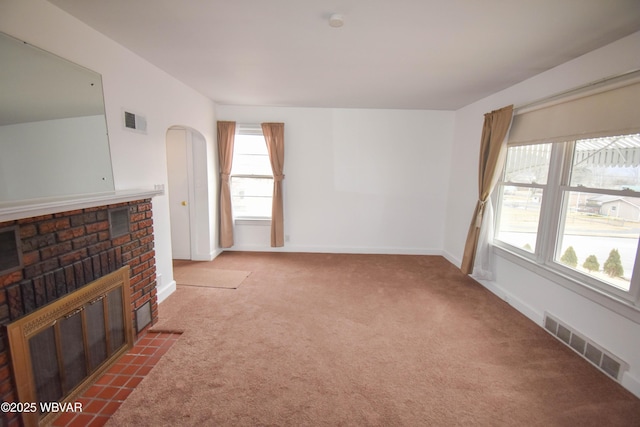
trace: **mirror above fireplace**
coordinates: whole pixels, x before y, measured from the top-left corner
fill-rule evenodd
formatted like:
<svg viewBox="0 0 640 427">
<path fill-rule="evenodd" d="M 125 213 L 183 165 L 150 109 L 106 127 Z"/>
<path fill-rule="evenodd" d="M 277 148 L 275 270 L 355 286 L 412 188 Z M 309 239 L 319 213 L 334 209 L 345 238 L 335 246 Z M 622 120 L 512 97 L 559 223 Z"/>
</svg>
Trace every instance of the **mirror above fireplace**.
<svg viewBox="0 0 640 427">
<path fill-rule="evenodd" d="M 0 32 L 0 139 L 0 204 L 45 199 L 114 192 L 114 185 L 105 113 L 101 75 L 8 35 Z"/>
</svg>

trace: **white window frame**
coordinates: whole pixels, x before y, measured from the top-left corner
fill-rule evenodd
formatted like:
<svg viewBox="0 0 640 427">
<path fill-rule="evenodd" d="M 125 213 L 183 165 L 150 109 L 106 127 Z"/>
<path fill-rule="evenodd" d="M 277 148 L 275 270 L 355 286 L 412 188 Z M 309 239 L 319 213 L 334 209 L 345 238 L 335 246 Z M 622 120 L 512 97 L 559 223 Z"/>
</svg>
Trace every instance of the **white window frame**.
<svg viewBox="0 0 640 427">
<path fill-rule="evenodd" d="M 553 142 L 547 181 L 547 185 L 518 183 L 500 180 L 493 194 L 493 201 L 496 206 L 494 248 L 496 254 L 516 263 L 613 310 L 635 321 L 640 323 L 640 239 L 638 239 L 638 248 L 628 293 L 563 265 L 555 260 L 557 244 L 560 238 L 564 208 L 563 194 L 568 191 L 578 191 L 585 192 L 586 187 L 570 187 L 569 182 L 575 141 L 565 141 L 563 142 Z M 536 245 L 533 253 L 499 240 L 498 236 L 500 212 L 502 205 L 500 198 L 502 186 L 511 186 L 543 188 L 543 199 L 541 204 Z M 588 188 L 588 193 L 613 194 L 631 197 L 640 197 L 640 193 L 632 190 L 604 190 Z"/>
<path fill-rule="evenodd" d="M 234 223 L 240 225 L 271 225 L 271 216 L 244 215 L 242 216 L 233 214 Z M 236 127 L 236 136 L 241 135 L 251 135 L 264 137 L 261 125 L 257 124 L 238 124 Z M 233 167 L 230 176 L 230 188 L 233 189 L 233 178 L 267 179 L 273 182 L 273 175 L 257 174 L 245 174 L 233 173 Z M 237 137 L 234 143 L 234 152 L 237 141 Z M 233 211 L 233 192 L 232 194 L 232 213 Z"/>
</svg>

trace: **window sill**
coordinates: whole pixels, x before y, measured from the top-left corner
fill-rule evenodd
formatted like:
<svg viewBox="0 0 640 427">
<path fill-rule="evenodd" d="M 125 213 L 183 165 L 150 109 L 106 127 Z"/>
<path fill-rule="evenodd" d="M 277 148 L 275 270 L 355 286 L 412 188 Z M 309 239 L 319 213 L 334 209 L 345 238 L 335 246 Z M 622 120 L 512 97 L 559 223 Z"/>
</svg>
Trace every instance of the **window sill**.
<svg viewBox="0 0 640 427">
<path fill-rule="evenodd" d="M 574 292 L 639 324 L 640 324 L 640 307 L 632 302 L 607 293 L 599 289 L 590 286 L 563 274 L 542 264 L 538 264 L 513 252 L 505 248 L 497 246 L 493 246 L 493 250 L 495 254 L 549 280 Z"/>
<path fill-rule="evenodd" d="M 237 217 L 239 218 L 234 218 L 234 224 L 237 225 L 242 225 L 263 226 L 270 226 L 271 224 L 271 219 L 269 218 L 255 218 Z"/>
</svg>

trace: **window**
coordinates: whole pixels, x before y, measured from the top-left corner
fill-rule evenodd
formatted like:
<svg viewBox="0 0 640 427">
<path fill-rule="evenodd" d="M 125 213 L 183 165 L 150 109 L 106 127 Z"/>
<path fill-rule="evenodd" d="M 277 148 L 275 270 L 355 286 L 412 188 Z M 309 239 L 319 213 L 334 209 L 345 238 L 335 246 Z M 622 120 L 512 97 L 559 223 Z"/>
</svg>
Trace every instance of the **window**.
<svg viewBox="0 0 640 427">
<path fill-rule="evenodd" d="M 234 145 L 233 163 L 230 178 L 233 215 L 235 219 L 270 219 L 272 210 L 273 177 L 266 143 L 260 127 L 239 126 L 235 136 Z"/>
<path fill-rule="evenodd" d="M 636 262 L 640 237 L 640 133 L 624 135 L 534 144 L 509 146 L 503 175 L 497 187 L 496 244 L 585 285 L 632 302 L 637 302 L 640 288 L 640 262 Z"/>
</svg>

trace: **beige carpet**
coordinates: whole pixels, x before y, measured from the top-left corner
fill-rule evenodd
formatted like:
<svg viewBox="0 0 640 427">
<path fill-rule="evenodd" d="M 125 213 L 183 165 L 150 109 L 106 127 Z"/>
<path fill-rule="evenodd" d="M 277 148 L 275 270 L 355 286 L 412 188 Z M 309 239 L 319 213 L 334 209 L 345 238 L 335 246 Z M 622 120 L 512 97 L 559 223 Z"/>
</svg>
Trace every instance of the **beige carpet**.
<svg viewBox="0 0 640 427">
<path fill-rule="evenodd" d="M 174 268 L 174 279 L 178 285 L 188 286 L 237 289 L 244 280 L 250 275 L 250 271 L 236 270 L 232 270 L 216 268 L 212 262 L 198 262 L 174 260 L 173 266 Z"/>
<path fill-rule="evenodd" d="M 185 331 L 109 421 L 108 426 L 636 426 L 640 425 L 640 401 L 543 330 L 440 257 L 227 252 L 214 259 L 215 268 L 252 271 L 235 292 L 212 288 L 181 287 L 159 306 L 160 321 L 154 328 Z"/>
</svg>

